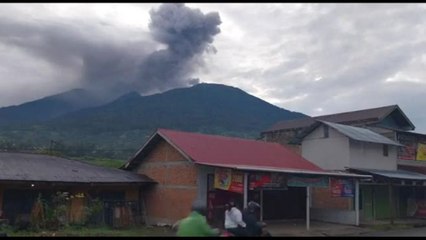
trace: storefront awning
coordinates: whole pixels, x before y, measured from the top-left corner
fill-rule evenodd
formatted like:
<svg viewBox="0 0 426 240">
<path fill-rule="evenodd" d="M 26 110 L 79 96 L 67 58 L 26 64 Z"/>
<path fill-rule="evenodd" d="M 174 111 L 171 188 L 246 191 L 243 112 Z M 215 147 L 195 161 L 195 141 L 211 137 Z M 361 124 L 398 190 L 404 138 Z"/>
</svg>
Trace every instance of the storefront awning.
<svg viewBox="0 0 426 240">
<path fill-rule="evenodd" d="M 361 174 L 341 172 L 327 171 L 315 171 L 296 169 L 275 168 L 273 167 L 254 166 L 242 165 L 220 164 L 205 163 L 199 162 L 198 163 L 198 164 L 208 166 L 217 167 L 221 167 L 234 169 L 246 171 L 269 172 L 276 172 L 294 174 L 314 175 L 329 176 L 342 177 L 365 178 L 370 178 L 373 176 L 366 174 Z"/>
<path fill-rule="evenodd" d="M 405 180 L 416 181 L 426 181 L 426 175 L 420 173 L 403 170 L 386 170 L 372 169 L 352 168 L 347 169 L 352 172 L 354 172 L 362 174 L 369 174 L 383 177 L 391 179 Z"/>
</svg>

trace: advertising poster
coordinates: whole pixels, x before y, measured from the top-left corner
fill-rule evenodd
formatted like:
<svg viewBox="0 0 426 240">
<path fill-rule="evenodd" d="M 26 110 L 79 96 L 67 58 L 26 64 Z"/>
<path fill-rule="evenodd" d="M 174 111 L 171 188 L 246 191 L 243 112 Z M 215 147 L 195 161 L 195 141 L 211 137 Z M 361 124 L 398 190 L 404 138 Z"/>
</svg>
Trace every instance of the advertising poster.
<svg viewBox="0 0 426 240">
<path fill-rule="evenodd" d="M 419 217 L 423 218 L 426 217 L 426 200 L 424 199 L 417 199 L 409 198 L 407 201 L 407 215 L 413 217 Z"/>
<path fill-rule="evenodd" d="M 263 174 L 257 173 L 253 174 L 250 174 L 249 181 L 249 189 L 252 190 L 259 188 L 261 188 L 266 184 L 271 182 L 271 175 L 268 173 Z"/>
<path fill-rule="evenodd" d="M 417 149 L 417 153 L 416 160 L 426 161 L 426 143 L 420 143 L 419 141 Z"/>
<path fill-rule="evenodd" d="M 250 174 L 249 183 L 249 189 L 252 190 L 257 188 L 268 189 L 287 189 L 287 180 L 284 174 L 276 173 L 257 173 L 255 174 Z"/>
<path fill-rule="evenodd" d="M 244 174 L 240 172 L 234 171 L 230 169 L 216 168 L 215 173 L 214 186 L 215 188 L 238 193 L 243 193 L 243 188 Z"/>
<path fill-rule="evenodd" d="M 352 180 L 344 179 L 331 178 L 330 180 L 330 184 L 331 194 L 333 197 L 353 197 L 354 195 L 354 185 Z"/>
</svg>

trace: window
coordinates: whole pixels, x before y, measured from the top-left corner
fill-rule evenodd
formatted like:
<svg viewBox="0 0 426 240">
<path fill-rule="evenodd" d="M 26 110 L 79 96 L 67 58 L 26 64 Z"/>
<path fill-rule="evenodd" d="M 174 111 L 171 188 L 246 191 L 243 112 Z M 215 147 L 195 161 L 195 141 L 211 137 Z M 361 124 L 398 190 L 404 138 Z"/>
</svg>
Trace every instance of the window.
<svg viewBox="0 0 426 240">
<path fill-rule="evenodd" d="M 387 158 L 388 154 L 388 145 L 384 144 L 383 147 L 383 156 L 386 156 Z"/>
<path fill-rule="evenodd" d="M 324 125 L 324 138 L 328 138 L 329 136 L 329 126 L 328 125 Z"/>
</svg>

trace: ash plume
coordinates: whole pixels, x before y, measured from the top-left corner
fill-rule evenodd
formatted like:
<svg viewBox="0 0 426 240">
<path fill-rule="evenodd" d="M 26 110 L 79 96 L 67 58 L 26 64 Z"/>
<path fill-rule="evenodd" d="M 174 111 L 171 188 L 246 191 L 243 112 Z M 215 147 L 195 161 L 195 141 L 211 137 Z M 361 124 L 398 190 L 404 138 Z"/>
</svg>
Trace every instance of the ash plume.
<svg viewBox="0 0 426 240">
<path fill-rule="evenodd" d="M 189 77 L 196 66 L 203 64 L 202 58 L 202 54 L 208 50 L 211 45 L 214 36 L 220 32 L 219 26 L 221 22 L 219 14 L 215 12 L 204 14 L 198 9 L 191 9 L 182 4 L 165 4 L 160 6 L 158 10 L 150 10 L 151 20 L 149 26 L 151 33 L 155 40 L 165 45 L 166 48 L 152 53 L 141 63 L 139 77 L 141 81 L 137 83 L 139 89 L 156 89 L 160 91 L 165 89 L 194 83 L 194 79 Z"/>
</svg>

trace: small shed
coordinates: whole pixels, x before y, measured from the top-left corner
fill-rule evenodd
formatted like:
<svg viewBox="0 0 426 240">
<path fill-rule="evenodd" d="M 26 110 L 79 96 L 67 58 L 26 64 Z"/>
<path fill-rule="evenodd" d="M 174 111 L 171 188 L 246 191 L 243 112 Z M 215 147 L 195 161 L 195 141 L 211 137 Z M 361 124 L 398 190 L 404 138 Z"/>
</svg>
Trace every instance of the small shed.
<svg viewBox="0 0 426 240">
<path fill-rule="evenodd" d="M 40 154 L 24 153 L 0 152 L 0 218 L 6 219 L 13 225 L 17 219 L 29 217 L 34 209 L 36 200 L 40 197 L 49 202 L 57 194 L 66 194 L 68 201 L 68 222 L 78 222 L 82 220 L 84 207 L 96 198 L 104 204 L 103 220 L 108 224 L 113 225 L 116 217 L 113 211 L 129 210 L 135 218 L 135 222 L 143 222 L 142 215 L 143 207 L 140 200 L 144 187 L 155 183 L 155 181 L 147 176 L 122 170 L 97 166 L 79 161 L 59 157 Z"/>
</svg>

